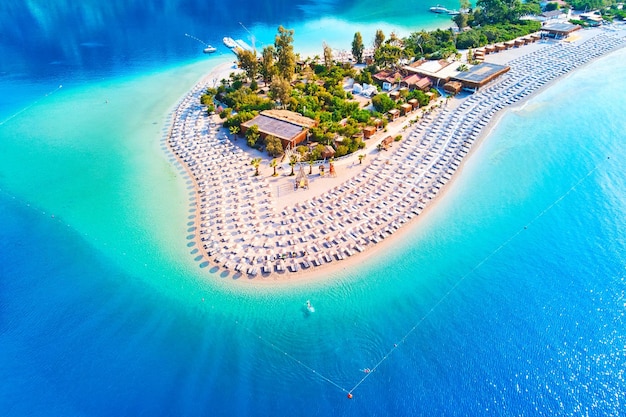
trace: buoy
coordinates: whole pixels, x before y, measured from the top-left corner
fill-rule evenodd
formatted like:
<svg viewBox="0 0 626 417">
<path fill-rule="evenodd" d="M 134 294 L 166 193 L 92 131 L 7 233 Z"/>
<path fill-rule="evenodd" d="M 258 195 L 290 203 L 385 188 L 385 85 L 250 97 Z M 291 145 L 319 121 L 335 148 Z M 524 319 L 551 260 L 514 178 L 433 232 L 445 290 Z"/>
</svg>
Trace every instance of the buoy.
<svg viewBox="0 0 626 417">
<path fill-rule="evenodd" d="M 352 399 L 353 397 L 354 396 L 350 393 L 348 393 L 347 396 L 348 399 Z"/>
</svg>

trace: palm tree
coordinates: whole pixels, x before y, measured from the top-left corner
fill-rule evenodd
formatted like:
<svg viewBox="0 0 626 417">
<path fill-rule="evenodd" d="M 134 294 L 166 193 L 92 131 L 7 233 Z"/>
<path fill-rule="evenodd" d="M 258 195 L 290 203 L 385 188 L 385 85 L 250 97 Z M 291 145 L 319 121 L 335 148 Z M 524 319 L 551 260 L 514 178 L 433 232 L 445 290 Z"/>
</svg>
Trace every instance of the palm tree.
<svg viewBox="0 0 626 417">
<path fill-rule="evenodd" d="M 312 175 L 314 162 L 312 155 L 309 155 L 309 167 L 310 165 L 309 175 Z"/>
<path fill-rule="evenodd" d="M 277 176 L 276 168 L 278 163 L 277 159 L 272 159 L 270 162 L 270 167 L 274 168 L 273 169 L 273 176 Z"/>
<path fill-rule="evenodd" d="M 379 152 L 383 150 L 384 149 L 384 145 L 381 143 L 380 142 L 377 146 L 377 149 Z"/>
<path fill-rule="evenodd" d="M 251 160 L 251 164 L 254 168 L 255 166 L 255 176 L 258 176 L 259 174 L 259 169 L 261 161 L 261 158 L 255 158 Z"/>
<path fill-rule="evenodd" d="M 237 126 L 231 126 L 229 129 L 230 132 L 233 137 L 235 141 L 236 139 L 236 137 L 240 130 L 241 129 Z"/>
<path fill-rule="evenodd" d="M 360 164 L 362 164 L 362 160 L 367 156 L 365 154 L 362 154 L 358 155 L 358 157 Z"/>
<path fill-rule="evenodd" d="M 291 155 L 290 157 L 289 164 L 291 167 L 291 171 L 290 176 L 291 176 L 295 175 L 294 168 L 295 164 L 297 163 L 297 159 L 296 155 Z"/>
</svg>

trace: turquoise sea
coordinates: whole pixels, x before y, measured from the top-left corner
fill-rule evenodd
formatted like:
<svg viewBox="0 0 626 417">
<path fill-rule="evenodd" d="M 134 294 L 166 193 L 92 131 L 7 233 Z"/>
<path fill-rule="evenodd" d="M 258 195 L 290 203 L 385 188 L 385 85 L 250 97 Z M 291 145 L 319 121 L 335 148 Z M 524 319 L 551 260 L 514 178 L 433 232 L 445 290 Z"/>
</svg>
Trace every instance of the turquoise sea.
<svg viewBox="0 0 626 417">
<path fill-rule="evenodd" d="M 518 108 L 508 110 L 492 133 L 483 141 L 435 207 L 411 225 L 410 231 L 352 269 L 287 287 L 256 286 L 200 268 L 191 240 L 193 194 L 187 179 L 164 148 L 163 136 L 171 108 L 200 77 L 218 64 L 234 60 L 220 43 L 223 35 L 252 41 L 240 21 L 259 44 L 271 43 L 278 24 L 295 29 L 296 46 L 307 53 L 321 53 L 322 40 L 339 49 L 349 49 L 353 33 L 359 29 L 367 42 L 378 27 L 401 34 L 442 25 L 442 18 L 426 12 L 431 3 L 383 7 L 367 0 L 347 2 L 243 2 L 242 7 L 191 0 L 83 2 L 55 1 L 53 5 L 38 0 L 0 4 L 0 312 L 0 414 L 4 416 L 306 415 L 507 416 L 617 416 L 623 414 L 626 360 L 626 162 L 625 131 L 626 50 L 617 51 L 571 73 Z M 188 33 L 219 47 L 215 56 L 201 55 L 202 45 L 183 34 Z M 304 308 L 307 298 L 316 306 L 312 315 Z"/>
</svg>

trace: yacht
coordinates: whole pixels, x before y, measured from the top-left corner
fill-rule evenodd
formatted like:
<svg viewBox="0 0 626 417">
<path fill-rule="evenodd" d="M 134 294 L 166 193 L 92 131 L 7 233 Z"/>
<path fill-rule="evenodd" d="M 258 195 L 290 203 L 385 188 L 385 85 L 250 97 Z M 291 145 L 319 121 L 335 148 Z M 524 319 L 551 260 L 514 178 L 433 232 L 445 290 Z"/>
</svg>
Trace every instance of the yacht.
<svg viewBox="0 0 626 417">
<path fill-rule="evenodd" d="M 203 49 L 203 53 L 208 54 L 210 54 L 216 52 L 217 50 L 216 48 L 210 45 L 208 45 Z"/>
<path fill-rule="evenodd" d="M 445 14 L 449 13 L 449 10 L 444 7 L 440 5 L 435 6 L 431 7 L 429 9 L 430 13 L 431 12 L 439 14 Z"/>
<path fill-rule="evenodd" d="M 233 49 L 239 46 L 237 44 L 232 38 L 228 37 L 224 37 L 223 40 L 224 46 L 225 44 L 228 48 Z"/>
</svg>

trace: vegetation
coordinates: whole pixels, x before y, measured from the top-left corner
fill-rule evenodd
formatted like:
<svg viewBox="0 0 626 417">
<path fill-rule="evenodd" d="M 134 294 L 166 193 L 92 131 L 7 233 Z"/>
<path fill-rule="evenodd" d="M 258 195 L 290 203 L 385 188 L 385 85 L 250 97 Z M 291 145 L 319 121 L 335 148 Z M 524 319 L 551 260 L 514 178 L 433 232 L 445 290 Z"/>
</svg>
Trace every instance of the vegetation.
<svg viewBox="0 0 626 417">
<path fill-rule="evenodd" d="M 373 63 L 360 71 L 334 62 L 330 46 L 323 44 L 323 58 L 317 57 L 298 64 L 293 48 L 293 30 L 279 26 L 273 44 L 263 48 L 259 59 L 251 52 L 239 53 L 239 65 L 246 74 L 233 75 L 216 89 L 208 89 L 201 99 L 211 113 L 215 108 L 214 101 L 218 100 L 224 105 L 220 115 L 227 120 L 223 123 L 235 137 L 241 130 L 241 124 L 252 119 L 261 111 L 276 108 L 283 108 L 316 120 L 317 125 L 309 130 L 310 146 L 299 146 L 297 150 L 298 159 L 312 162 L 320 159 L 325 146 L 333 146 L 337 158 L 364 148 L 361 132 L 365 126 L 374 124 L 376 118 L 386 121 L 383 114 L 409 100 L 416 99 L 422 107 L 429 104 L 431 97 L 421 90 L 403 92 L 397 101 L 382 93 L 371 97 L 372 111 L 361 107 L 343 87 L 345 80 L 350 77 L 359 83 L 374 85 L 372 75 L 383 69 L 395 69 L 401 66 L 404 60 L 458 58 L 458 49 L 471 49 L 490 43 L 506 41 L 537 31 L 541 25 L 537 22 L 519 19 L 523 14 L 540 13 L 539 0 L 477 0 L 473 9 L 468 0 L 461 0 L 461 13 L 452 18 L 459 27 L 468 29 L 456 33 L 451 30 L 418 31 L 401 40 L 392 32 L 387 38 L 382 30 L 377 30 L 373 44 L 374 50 Z M 280 140 L 272 135 L 262 140 L 257 126 L 251 126 L 246 131 L 245 137 L 249 146 L 266 150 L 270 156 L 277 157 L 284 151 Z M 352 52 L 356 62 L 363 62 L 364 44 L 360 32 L 356 32 L 352 42 Z M 620 16 L 621 10 L 604 11 L 609 16 Z M 611 0 L 578 0 L 587 4 Z M 262 90 L 256 91 L 261 80 L 265 84 Z M 467 65 L 461 63 L 458 70 L 467 70 Z"/>
<path fill-rule="evenodd" d="M 261 158 L 254 158 L 251 160 L 251 164 L 255 169 L 255 176 L 258 176 L 259 174 L 259 169 L 261 161 Z"/>
<path fill-rule="evenodd" d="M 278 34 L 276 35 L 274 44 L 276 60 L 276 72 L 283 78 L 290 81 L 295 73 L 296 59 L 293 48 L 293 40 L 294 30 L 290 29 L 286 29 L 281 25 L 278 29 Z"/>
<path fill-rule="evenodd" d="M 526 20 L 515 23 L 503 23 L 488 25 L 481 27 L 475 28 L 469 31 L 458 33 L 456 40 L 456 46 L 460 49 L 476 48 L 491 43 L 503 42 L 517 38 L 538 31 L 542 25 L 539 22 Z"/>
<path fill-rule="evenodd" d="M 269 135 L 265 139 L 265 147 L 267 152 L 269 156 L 275 157 L 281 155 L 283 152 L 282 144 L 279 138 Z"/>
<path fill-rule="evenodd" d="M 361 63 L 363 59 L 364 46 L 362 36 L 360 32 L 356 32 L 354 36 L 354 38 L 352 42 L 352 54 L 357 63 Z"/>
<path fill-rule="evenodd" d="M 615 0 L 568 0 L 568 3 L 576 10 L 593 10 L 608 7 L 616 4 Z"/>
<path fill-rule="evenodd" d="M 618 20 L 622 20 L 622 21 L 626 20 L 626 11 L 623 9 L 618 9 L 617 5 L 613 4 L 610 8 L 605 8 L 601 10 L 603 19 L 608 21 L 612 21 L 616 19 Z"/>
<path fill-rule="evenodd" d="M 380 30 L 380 29 L 376 31 L 373 45 L 374 49 L 374 50 L 378 50 L 382 45 L 385 39 L 385 36 L 382 30 Z"/>
</svg>

